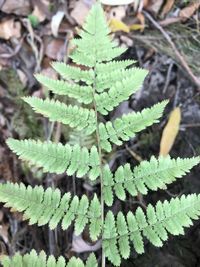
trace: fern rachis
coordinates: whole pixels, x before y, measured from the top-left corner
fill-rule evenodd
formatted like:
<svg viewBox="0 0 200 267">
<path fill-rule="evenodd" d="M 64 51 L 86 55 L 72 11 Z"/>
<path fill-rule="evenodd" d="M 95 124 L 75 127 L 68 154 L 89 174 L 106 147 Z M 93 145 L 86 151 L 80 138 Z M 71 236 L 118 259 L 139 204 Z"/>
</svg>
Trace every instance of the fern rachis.
<svg viewBox="0 0 200 267">
<path fill-rule="evenodd" d="M 60 223 L 64 231 L 74 222 L 75 234 L 81 234 L 87 225 L 92 241 L 102 239 L 102 267 L 106 267 L 106 259 L 116 266 L 120 266 L 122 258 L 126 259 L 130 256 L 132 244 L 137 253 L 144 253 L 144 237 L 152 244 L 159 247 L 168 239 L 168 234 L 176 235 L 184 233 L 184 227 L 192 226 L 192 219 L 197 219 L 200 215 L 200 195 L 193 194 L 162 202 L 158 201 L 154 208 L 150 203 L 145 212 L 139 207 L 134 213 L 130 211 L 126 214 L 119 211 L 115 216 L 111 210 L 107 210 L 106 206 L 111 207 L 116 197 L 122 201 L 126 200 L 128 193 L 134 198 L 138 193 L 145 194 L 150 190 L 166 189 L 167 185 L 182 177 L 200 162 L 200 158 L 196 157 L 185 159 L 165 157 L 152 158 L 148 161 L 144 161 L 135 167 L 126 164 L 117 168 L 113 174 L 108 164 L 103 164 L 102 158 L 104 153 L 112 151 L 114 145 L 121 145 L 142 130 L 159 120 L 168 101 L 163 101 L 151 107 L 136 113 L 132 112 L 112 121 L 102 122 L 102 115 L 106 115 L 140 88 L 147 74 L 147 70 L 131 67 L 135 62 L 131 60 L 112 60 L 124 52 L 124 48 L 118 47 L 111 39 L 109 35 L 110 31 L 106 22 L 101 5 L 97 3 L 92 8 L 80 33 L 80 39 L 73 40 L 76 47 L 70 58 L 77 64 L 85 66 L 86 70 L 59 62 L 52 63 L 52 67 L 59 73 L 62 79 L 54 80 L 39 74 L 34 77 L 55 94 L 68 96 L 85 105 L 67 105 L 57 100 L 49 99 L 44 100 L 33 97 L 27 97 L 23 98 L 37 113 L 41 113 L 51 121 L 56 121 L 66 124 L 85 135 L 90 136 L 96 132 L 97 144 L 89 148 L 75 144 L 66 144 L 28 140 L 19 141 L 11 138 L 6 141 L 8 145 L 22 160 L 26 160 L 32 165 L 42 168 L 44 172 L 55 173 L 59 174 L 65 172 L 69 176 L 74 175 L 78 178 L 86 177 L 93 181 L 100 178 L 101 194 L 90 199 L 85 195 L 72 197 L 69 191 L 62 195 L 59 189 L 26 186 L 22 184 L 5 183 L 0 185 L 0 200 L 5 206 L 24 213 L 24 219 L 28 219 L 30 224 L 47 225 L 52 230 Z M 48 259 L 43 251 L 38 255 L 34 250 L 21 257 L 18 253 L 12 258 L 5 257 L 2 262 L 4 267 L 47 266 L 63 267 L 67 266 L 94 267 L 98 266 L 95 256 L 91 254 L 85 264 L 80 259 L 72 258 L 67 264 L 62 256 L 56 261 L 52 255 Z"/>
</svg>

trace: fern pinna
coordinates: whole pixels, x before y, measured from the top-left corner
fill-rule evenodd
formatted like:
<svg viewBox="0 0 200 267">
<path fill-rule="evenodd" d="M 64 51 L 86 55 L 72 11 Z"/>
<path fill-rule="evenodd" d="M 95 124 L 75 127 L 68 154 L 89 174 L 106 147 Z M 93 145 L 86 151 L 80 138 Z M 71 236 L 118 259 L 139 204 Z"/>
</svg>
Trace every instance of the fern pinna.
<svg viewBox="0 0 200 267">
<path fill-rule="evenodd" d="M 53 230 L 60 222 L 63 230 L 67 230 L 70 225 L 74 222 L 75 234 L 81 234 L 87 225 L 92 241 L 102 240 L 102 266 L 106 266 L 106 259 L 116 266 L 120 266 L 122 259 L 130 258 L 131 246 L 138 253 L 144 253 L 144 238 L 159 248 L 168 238 L 169 233 L 173 235 L 184 234 L 184 227 L 192 226 L 192 219 L 197 219 L 200 215 L 200 195 L 193 194 L 162 202 L 158 201 L 155 206 L 148 205 L 145 211 L 139 207 L 134 213 L 130 211 L 126 214 L 120 211 L 116 214 L 107 208 L 112 206 L 115 198 L 125 201 L 128 193 L 134 198 L 138 193 L 145 194 L 150 190 L 166 189 L 167 185 L 186 174 L 192 167 L 199 163 L 200 158 L 196 157 L 185 159 L 172 159 L 168 157 L 151 158 L 150 161 L 144 161 L 134 168 L 128 164 L 119 167 L 113 174 L 108 164 L 103 163 L 102 154 L 112 151 L 113 145 L 121 145 L 133 137 L 136 133 L 157 122 L 161 116 L 166 105 L 167 100 L 138 112 L 132 112 L 114 120 L 105 122 L 102 118 L 140 88 L 147 74 L 146 70 L 133 67 L 134 60 L 113 60 L 118 57 L 126 50 L 114 42 L 109 35 L 110 31 L 106 22 L 101 5 L 97 3 L 92 8 L 80 33 L 80 38 L 73 40 L 73 44 L 77 47 L 70 56 L 74 63 L 85 66 L 84 68 L 76 67 L 59 62 L 55 62 L 51 65 L 60 75 L 64 79 L 54 80 L 39 74 L 35 78 L 53 93 L 59 95 L 65 95 L 78 101 L 77 105 L 67 105 L 57 100 L 51 99 L 44 100 L 34 97 L 25 97 L 24 101 L 30 105 L 36 113 L 40 113 L 51 120 L 63 123 L 87 135 L 96 134 L 96 145 L 88 149 L 77 144 L 74 145 L 30 140 L 19 141 L 11 138 L 6 141 L 8 145 L 22 160 L 26 160 L 32 165 L 42 168 L 44 172 L 60 174 L 64 172 L 69 176 L 86 177 L 93 181 L 99 178 L 101 186 L 101 194 L 99 198 L 95 195 L 91 200 L 85 194 L 81 197 L 73 196 L 68 192 L 62 195 L 59 189 L 26 186 L 22 184 L 5 183 L 0 185 L 0 200 L 5 206 L 24 213 L 24 219 L 28 219 L 30 224 L 47 225 Z M 60 267 L 69 266 L 97 266 L 97 261 L 94 254 L 90 255 L 85 265 L 80 259 L 73 258 L 66 264 L 64 258 L 60 257 L 57 261 L 51 255 L 48 259 L 43 251 L 38 255 L 34 250 L 23 256 L 16 254 L 13 258 L 5 257 L 2 262 L 4 267 L 15 266 L 55 266 Z"/>
</svg>

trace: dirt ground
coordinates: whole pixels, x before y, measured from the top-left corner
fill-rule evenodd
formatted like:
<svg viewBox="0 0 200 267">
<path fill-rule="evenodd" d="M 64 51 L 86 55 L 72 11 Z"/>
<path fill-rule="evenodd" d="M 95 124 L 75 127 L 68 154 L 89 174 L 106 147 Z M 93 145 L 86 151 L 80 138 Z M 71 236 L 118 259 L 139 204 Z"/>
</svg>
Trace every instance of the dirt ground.
<svg viewBox="0 0 200 267">
<path fill-rule="evenodd" d="M 121 147 L 115 147 L 111 155 L 105 155 L 106 160 L 115 168 L 121 164 L 128 162 L 133 166 L 137 165 L 141 159 L 149 159 L 152 155 L 159 156 L 161 136 L 172 110 L 176 107 L 181 107 L 181 121 L 176 138 L 170 152 L 171 157 L 192 157 L 200 154 L 200 140 L 199 136 L 200 116 L 200 37 L 198 1 L 138 1 L 139 5 L 133 4 L 121 7 L 104 6 L 108 19 L 116 18 L 117 22 L 113 27 L 113 36 L 120 44 L 127 47 L 127 51 L 121 59 L 133 59 L 137 61 L 136 65 L 149 70 L 149 74 L 142 88 L 128 100 L 124 102 L 109 115 L 110 120 L 130 111 L 139 111 L 165 99 L 169 99 L 169 103 L 160 122 L 139 133 L 132 139 Z M 99 190 L 99 184 L 91 184 L 86 180 L 75 180 L 64 175 L 47 175 L 42 173 L 40 169 L 29 166 L 18 159 L 8 148 L 5 142 L 8 137 L 12 137 L 20 139 L 31 138 L 44 140 L 51 136 L 53 140 L 72 143 L 77 142 L 89 146 L 95 142 L 93 138 L 88 139 L 59 124 L 53 125 L 39 115 L 35 114 L 22 100 L 22 96 L 32 95 L 40 97 L 47 96 L 47 91 L 36 82 L 33 74 L 39 71 L 56 79 L 56 74 L 51 70 L 50 62 L 54 60 L 60 60 L 70 63 L 68 56 L 71 50 L 69 40 L 76 35 L 83 22 L 84 16 L 89 10 L 92 1 L 56 1 L 40 0 L 34 1 L 8 0 L 0 2 L 0 181 L 24 182 L 26 184 L 59 187 L 62 192 L 70 191 L 79 195 Z M 78 238 L 73 235 L 73 226 L 67 231 L 62 231 L 59 226 L 55 231 L 50 231 L 47 226 L 40 227 L 34 226 L 29 226 L 20 213 L 12 212 L 1 204 L 0 209 L 0 254 L 7 254 L 12 255 L 17 251 L 24 253 L 28 252 L 33 248 L 38 251 L 45 250 L 47 254 L 62 255 L 69 259 L 72 255 L 80 256 L 83 260 L 88 257 L 87 235 Z M 185 231 L 185 236 L 170 237 L 163 248 L 155 248 L 146 241 L 146 254 L 138 255 L 133 251 L 130 259 L 124 262 L 121 266 L 150 267 L 200 267 L 200 219 L 190 229 Z M 152 192 L 140 199 L 134 199 L 130 197 L 123 203 L 116 200 L 113 210 L 134 210 L 140 205 L 144 205 L 188 193 L 200 193 L 200 166 L 192 169 L 191 173 L 169 186 L 167 190 Z M 90 244 L 90 250 L 94 250 L 100 260 L 99 244 Z M 118 21 L 124 22 L 122 26 Z"/>
</svg>

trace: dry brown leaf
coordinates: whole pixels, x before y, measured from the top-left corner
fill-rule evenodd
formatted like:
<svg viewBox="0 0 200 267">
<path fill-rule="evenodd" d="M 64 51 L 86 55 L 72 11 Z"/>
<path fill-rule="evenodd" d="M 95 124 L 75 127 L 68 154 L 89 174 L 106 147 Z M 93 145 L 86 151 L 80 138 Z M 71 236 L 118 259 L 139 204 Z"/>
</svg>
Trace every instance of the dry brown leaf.
<svg viewBox="0 0 200 267">
<path fill-rule="evenodd" d="M 9 14 L 12 13 L 16 14 L 17 15 L 21 15 L 26 16 L 30 14 L 31 12 L 31 10 L 30 1 L 26 0 L 6 0 L 1 7 L 1 11 L 2 11 Z"/>
<path fill-rule="evenodd" d="M 145 17 L 140 11 L 137 15 L 137 19 L 139 20 L 141 27 L 140 25 L 140 30 L 143 31 L 145 27 Z"/>
<path fill-rule="evenodd" d="M 148 5 L 146 7 L 147 10 L 154 13 L 154 14 L 158 14 L 159 11 L 162 5 L 164 0 L 150 0 L 148 3 Z"/>
<path fill-rule="evenodd" d="M 64 55 L 65 51 L 64 51 L 65 49 L 64 40 L 60 39 L 52 39 L 52 40 L 48 42 L 45 48 L 45 56 L 46 54 L 49 58 L 60 61 L 63 60 Z"/>
<path fill-rule="evenodd" d="M 115 5 L 126 5 L 131 3 L 135 1 L 133 0 L 101 0 L 100 2 L 106 5 L 112 5 L 110 6 Z"/>
<path fill-rule="evenodd" d="M 179 131 L 180 124 L 181 118 L 181 109 L 178 107 L 171 112 L 168 122 L 166 125 L 163 131 L 160 144 L 160 155 L 164 156 L 168 155 L 174 143 L 176 137 Z"/>
<path fill-rule="evenodd" d="M 179 17 L 183 19 L 184 20 L 185 20 L 191 17 L 200 6 L 200 1 L 198 0 L 199 1 L 195 1 L 187 6 L 188 7 L 183 8 L 179 13 Z"/>
<path fill-rule="evenodd" d="M 0 24 L 0 38 L 7 40 L 8 40 L 12 37 L 14 37 L 19 38 L 21 35 L 21 26 L 20 22 L 13 21 L 15 20 L 13 19 L 9 19 L 2 21 Z"/>
<path fill-rule="evenodd" d="M 41 10 L 43 9 L 41 9 L 36 5 L 35 4 L 34 9 L 32 13 L 33 16 L 37 17 L 37 18 L 39 22 L 43 22 L 46 18 L 46 14 Z"/>
<path fill-rule="evenodd" d="M 161 16 L 164 16 L 169 13 L 169 12 L 172 8 L 175 2 L 175 0 L 167 0 L 162 10 Z"/>
<path fill-rule="evenodd" d="M 87 4 L 87 1 L 82 0 L 82 1 L 80 0 L 76 2 L 75 5 L 74 9 L 72 10 L 71 15 L 74 19 L 79 25 L 83 25 L 83 24 L 88 13 L 90 9 L 90 5 Z M 91 1 L 91 6 L 94 1 L 92 0 Z"/>
<path fill-rule="evenodd" d="M 110 28 L 112 32 L 122 31 L 128 33 L 130 31 L 129 26 L 128 26 L 123 22 L 117 19 L 113 18 L 112 18 L 109 23 Z"/>
</svg>

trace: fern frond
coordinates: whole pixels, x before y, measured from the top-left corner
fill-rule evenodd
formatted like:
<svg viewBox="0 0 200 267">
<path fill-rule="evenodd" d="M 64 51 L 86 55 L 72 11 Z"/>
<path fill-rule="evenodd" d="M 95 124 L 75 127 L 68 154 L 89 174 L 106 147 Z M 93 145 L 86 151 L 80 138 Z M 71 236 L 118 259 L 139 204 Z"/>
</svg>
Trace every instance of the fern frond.
<svg viewBox="0 0 200 267">
<path fill-rule="evenodd" d="M 143 109 L 141 112 L 131 113 L 124 115 L 120 118 L 115 119 L 112 123 L 110 121 L 104 124 L 102 123 L 99 124 L 99 128 L 100 136 L 101 147 L 108 152 L 112 151 L 111 143 L 113 143 L 117 145 L 122 145 L 122 141 L 127 141 L 131 138 L 138 132 L 153 124 L 153 123 L 157 123 L 159 118 L 161 117 L 164 109 L 168 102 L 169 101 L 163 101 L 161 102 L 156 104 L 150 108 Z"/>
<path fill-rule="evenodd" d="M 121 69 L 117 70 L 117 69 L 111 72 L 107 72 L 101 73 L 99 74 L 97 71 L 96 84 L 96 90 L 99 92 L 103 92 L 104 90 L 114 86 L 120 81 L 129 79 L 139 72 L 142 69 L 136 68 L 131 68 L 127 69 Z"/>
<path fill-rule="evenodd" d="M 118 106 L 121 102 L 126 100 L 134 93 L 138 90 L 139 90 L 147 74 L 147 71 L 143 69 L 139 69 L 130 77 L 122 80 L 117 82 L 117 83 L 110 88 L 108 92 L 105 92 L 98 94 L 95 95 L 95 99 L 97 106 L 97 110 L 102 114 L 107 116 L 108 112 L 112 111 L 114 107 Z"/>
<path fill-rule="evenodd" d="M 84 129 L 85 133 L 89 135 L 93 133 L 95 131 L 96 125 L 96 119 L 94 110 L 90 110 L 85 108 L 79 107 L 75 105 L 74 106 L 70 105 L 67 105 L 57 100 L 56 101 L 52 99 L 46 99 L 44 100 L 37 97 L 24 97 L 23 100 L 31 106 L 35 112 L 39 113 L 46 117 L 51 121 L 56 121 L 68 125 L 73 128 L 75 128 L 80 131 Z"/>
<path fill-rule="evenodd" d="M 66 95 L 72 98 L 74 98 L 80 103 L 88 104 L 92 103 L 93 99 L 92 94 L 92 87 L 90 86 L 81 86 L 77 84 L 71 84 L 62 80 L 57 80 L 51 79 L 41 74 L 38 74 L 34 76 L 38 81 L 54 93 L 60 95 Z"/>
<path fill-rule="evenodd" d="M 96 240 L 101 232 L 101 212 L 100 203 L 95 194 L 94 198 L 90 202 L 85 194 L 80 199 L 76 196 L 72 197 L 70 193 L 65 193 L 62 197 L 59 189 L 54 190 L 50 187 L 44 191 L 43 186 L 27 187 L 21 183 L 19 184 L 8 183 L 4 184 L 0 184 L 0 201 L 4 203 L 6 207 L 11 207 L 15 210 L 24 213 L 23 218 L 29 220 L 29 224 L 37 224 L 40 226 L 48 224 L 50 229 L 55 229 L 61 221 L 63 231 L 66 230 L 75 221 L 75 233 L 78 235 L 82 233 L 84 229 L 87 224 L 89 225 L 90 233 L 92 240 Z"/>
<path fill-rule="evenodd" d="M 78 258 L 72 257 L 66 264 L 65 258 L 61 256 L 56 260 L 52 255 L 47 257 L 46 252 L 42 251 L 38 254 L 35 250 L 31 250 L 31 252 L 27 253 L 23 256 L 22 256 L 18 253 L 17 253 L 12 257 L 11 258 L 7 256 L 2 256 L 1 262 L 3 266 L 4 267 L 37 267 L 88 267 L 98 267 L 97 259 L 96 258 L 94 254 L 95 253 L 91 253 L 86 262 L 86 264 L 82 263 L 84 262 Z"/>
<path fill-rule="evenodd" d="M 72 131 L 70 131 L 69 139 L 68 143 L 71 145 L 75 145 L 77 144 L 81 146 L 81 147 L 85 147 L 89 149 L 96 143 L 96 139 L 95 135 L 86 135 L 84 131 L 80 131 L 74 130 Z"/>
<path fill-rule="evenodd" d="M 88 49 L 88 53 L 84 54 L 83 55 L 83 51 L 79 51 L 77 48 L 70 56 L 70 57 L 76 64 L 80 64 L 89 67 L 94 67 L 96 63 L 97 62 L 102 63 L 100 62 L 106 61 L 110 61 L 115 58 L 119 56 L 125 52 L 126 50 L 126 48 L 120 47 L 114 47 L 116 48 L 101 50 L 103 51 L 98 51 L 96 55 L 90 55 Z"/>
<path fill-rule="evenodd" d="M 166 189 L 166 185 L 173 183 L 177 178 L 181 178 L 187 173 L 196 165 L 200 162 L 200 157 L 187 158 L 183 159 L 178 158 L 176 159 L 171 159 L 170 156 L 164 157 L 160 156 L 157 160 L 153 155 L 149 161 L 143 161 L 137 166 L 132 171 L 129 164 L 127 164 L 118 168 L 114 175 L 111 173 L 110 168 L 106 165 L 103 172 L 104 189 L 104 197 L 105 203 L 110 207 L 113 203 L 113 194 L 115 194 L 120 200 L 124 201 L 126 198 L 126 191 L 133 197 L 140 193 L 146 195 L 149 189 L 155 191 L 159 189 Z"/>
<path fill-rule="evenodd" d="M 97 63 L 96 68 L 97 75 L 105 74 L 113 72 L 113 71 L 122 70 L 129 66 L 134 64 L 135 63 L 137 62 L 135 60 L 131 60 L 127 59 L 129 60 L 114 60 L 110 62 L 104 63 Z"/>
<path fill-rule="evenodd" d="M 64 79 L 69 80 L 73 80 L 77 82 L 82 81 L 89 85 L 93 83 L 94 77 L 94 72 L 92 69 L 88 70 L 82 70 L 78 67 L 74 67 L 69 65 L 67 65 L 63 62 L 54 62 L 53 61 L 52 66 Z"/>
<path fill-rule="evenodd" d="M 91 180 L 95 180 L 99 176 L 100 172 L 100 162 L 98 153 L 96 147 L 94 146 L 89 150 L 85 148 L 81 148 L 79 145 L 71 146 L 67 144 L 63 145 L 60 143 L 57 144 L 49 141 L 45 142 L 30 140 L 24 140 L 20 141 L 10 138 L 6 141 L 11 150 L 15 152 L 20 158 L 20 159 L 25 160 L 34 165 L 38 167 L 42 167 L 44 172 L 56 173 L 59 174 L 65 172 L 69 175 L 76 173 L 77 177 L 83 177 L 86 173 Z"/>
<path fill-rule="evenodd" d="M 80 34 L 81 39 L 76 39 L 73 41 L 76 46 L 76 50 L 70 56 L 74 62 L 83 65 L 91 67 L 95 66 L 97 62 L 101 63 L 102 62 L 109 61 L 119 56 L 127 50 L 121 47 L 115 47 L 118 45 L 112 41 L 108 35 L 110 33 L 110 29 L 109 29 L 104 15 L 103 10 L 100 4 L 95 4 L 92 8 L 87 18 L 82 31 Z"/>
<path fill-rule="evenodd" d="M 183 195 L 179 198 L 174 198 L 169 202 L 165 200 L 162 204 L 159 200 L 154 208 L 151 204 L 147 206 L 146 215 L 140 207 L 136 210 L 135 214 L 129 212 L 126 217 L 120 211 L 115 219 L 111 211 L 108 212 L 106 216 L 103 234 L 103 247 L 106 257 L 116 266 L 120 266 L 121 258 L 126 258 L 130 256 L 130 244 L 132 243 L 137 253 L 144 253 L 144 249 L 143 238 L 145 237 L 155 246 L 159 247 L 163 246 L 163 241 L 168 240 L 168 233 L 175 235 L 184 234 L 184 227 L 189 227 L 193 224 L 192 219 L 195 220 L 200 217 L 200 195 L 192 194 L 187 196 Z"/>
</svg>

